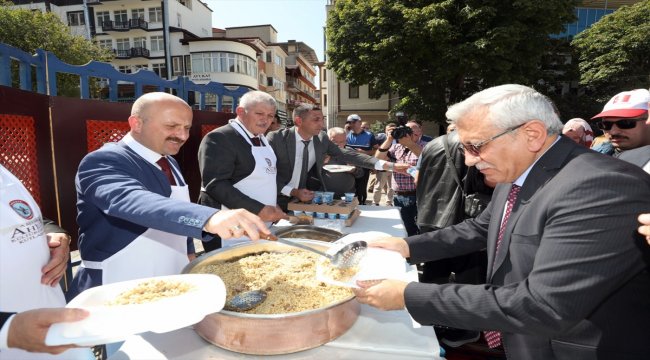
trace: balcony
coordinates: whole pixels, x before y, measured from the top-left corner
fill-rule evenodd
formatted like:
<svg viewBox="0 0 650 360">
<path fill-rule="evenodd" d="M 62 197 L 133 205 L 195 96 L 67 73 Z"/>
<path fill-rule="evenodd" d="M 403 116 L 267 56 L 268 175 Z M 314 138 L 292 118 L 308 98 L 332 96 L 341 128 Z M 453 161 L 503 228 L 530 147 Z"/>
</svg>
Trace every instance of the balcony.
<svg viewBox="0 0 650 360">
<path fill-rule="evenodd" d="M 103 31 L 118 31 L 122 32 L 131 30 L 132 29 L 137 29 L 148 30 L 148 22 L 141 18 L 136 19 L 131 19 L 127 21 L 102 21 L 101 26 Z"/>
<path fill-rule="evenodd" d="M 138 57 L 143 57 L 148 58 L 150 55 L 150 51 L 147 49 L 143 47 L 135 47 L 125 50 L 112 49 L 114 50 L 112 51 L 116 54 L 116 58 L 121 59 L 126 59 Z"/>
</svg>

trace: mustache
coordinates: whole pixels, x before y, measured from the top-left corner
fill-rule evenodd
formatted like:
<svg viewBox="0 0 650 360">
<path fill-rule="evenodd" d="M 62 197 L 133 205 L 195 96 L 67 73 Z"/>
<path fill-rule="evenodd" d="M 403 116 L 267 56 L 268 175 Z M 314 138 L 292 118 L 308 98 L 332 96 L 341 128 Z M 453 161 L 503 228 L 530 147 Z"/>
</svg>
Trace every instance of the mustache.
<svg viewBox="0 0 650 360">
<path fill-rule="evenodd" d="M 175 137 L 169 137 L 165 139 L 167 140 L 166 141 L 180 142 L 181 143 L 185 142 L 185 140 Z"/>
<path fill-rule="evenodd" d="M 620 140 L 629 138 L 627 136 L 617 135 L 610 135 L 610 139 L 613 140 Z"/>
</svg>

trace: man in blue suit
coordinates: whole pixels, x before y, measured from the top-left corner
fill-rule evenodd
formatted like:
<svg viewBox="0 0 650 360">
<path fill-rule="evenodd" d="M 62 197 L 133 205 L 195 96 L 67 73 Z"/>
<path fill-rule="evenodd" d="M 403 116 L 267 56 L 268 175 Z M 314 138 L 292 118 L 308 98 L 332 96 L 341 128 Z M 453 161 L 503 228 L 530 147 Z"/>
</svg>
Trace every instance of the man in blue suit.
<svg viewBox="0 0 650 360">
<path fill-rule="evenodd" d="M 215 235 L 225 239 L 247 235 L 254 240 L 259 239 L 259 231 L 270 232 L 259 217 L 243 209 L 219 211 L 213 208 L 191 203 L 187 186 L 172 155 L 176 154 L 187 139 L 192 122 L 192 110 L 181 98 L 165 93 L 147 93 L 134 102 L 129 120 L 130 131 L 119 143 L 110 143 L 87 155 L 80 163 L 76 179 L 80 255 L 81 265 L 74 279 L 68 297 L 72 297 L 84 290 L 94 286 L 145 277 L 178 274 L 189 261 L 188 244 L 192 244 L 191 238 L 210 239 Z"/>
</svg>

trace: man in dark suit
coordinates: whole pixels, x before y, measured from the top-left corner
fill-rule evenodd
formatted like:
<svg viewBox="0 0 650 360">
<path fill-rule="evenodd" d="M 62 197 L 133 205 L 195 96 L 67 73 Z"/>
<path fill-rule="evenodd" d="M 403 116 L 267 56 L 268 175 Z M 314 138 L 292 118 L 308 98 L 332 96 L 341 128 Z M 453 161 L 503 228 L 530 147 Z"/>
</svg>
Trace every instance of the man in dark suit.
<svg viewBox="0 0 650 360">
<path fill-rule="evenodd" d="M 408 283 L 391 280 L 355 291 L 359 301 L 385 310 L 406 308 L 417 322 L 484 331 L 486 339 L 492 347 L 503 345 L 509 359 L 645 359 L 650 353 L 650 305 L 650 277 L 647 271 L 650 247 L 645 246 L 643 237 L 637 231 L 637 215 L 650 209 L 650 177 L 640 169 L 625 162 L 593 152 L 560 135 L 562 126 L 551 102 L 533 89 L 518 85 L 502 85 L 482 91 L 449 109 L 446 116 L 456 123 L 468 166 L 475 166 L 491 181 L 498 183 L 488 208 L 476 218 L 439 230 L 403 239 L 389 238 L 378 240 L 374 245 L 396 250 L 415 263 L 459 255 L 487 248 L 488 260 L 486 285 Z"/>
<path fill-rule="evenodd" d="M 229 124 L 216 129 L 206 135 L 199 146 L 198 158 L 202 181 L 202 186 L 199 200 L 200 204 L 219 209 L 226 208 L 230 209 L 243 208 L 258 216 L 270 226 L 271 222 L 276 222 L 287 215 L 276 204 L 276 194 L 274 185 L 276 181 L 276 157 L 264 135 L 276 115 L 276 101 L 268 94 L 261 91 L 251 91 L 243 95 L 236 110 L 237 117 L 229 121 Z M 219 238 L 212 241 L 204 241 L 203 246 L 207 252 L 223 246 Z M 242 239 L 231 240 L 230 245 L 236 241 L 246 241 Z"/>
<path fill-rule="evenodd" d="M 375 158 L 346 148 L 342 149 L 328 139 L 327 134 L 323 131 L 324 123 L 322 110 L 310 104 L 303 103 L 293 110 L 294 127 L 282 129 L 268 134 L 267 137 L 277 157 L 277 179 L 278 203 L 284 210 L 292 197 L 304 202 L 313 200 L 313 190 L 320 190 L 323 184 L 322 169 L 326 155 L 342 158 L 345 162 L 356 166 L 381 170 L 392 170 L 404 172 L 406 167 L 379 160 Z M 307 173 L 303 175 L 303 158 L 305 158 L 305 166 Z M 305 157 L 305 146 L 307 150 L 307 157 Z"/>
</svg>

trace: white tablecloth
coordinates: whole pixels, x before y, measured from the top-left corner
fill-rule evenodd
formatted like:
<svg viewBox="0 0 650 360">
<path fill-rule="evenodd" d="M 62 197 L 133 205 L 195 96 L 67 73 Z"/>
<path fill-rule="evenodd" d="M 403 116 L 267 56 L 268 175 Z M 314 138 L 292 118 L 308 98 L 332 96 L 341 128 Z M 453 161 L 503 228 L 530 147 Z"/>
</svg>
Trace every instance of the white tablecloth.
<svg viewBox="0 0 650 360">
<path fill-rule="evenodd" d="M 342 336 L 320 347 L 291 354 L 279 355 L 283 359 L 366 359 L 371 360 L 440 359 L 440 348 L 432 327 L 415 327 L 411 318 L 406 310 L 394 311 L 381 311 L 362 304 L 360 316 L 353 326 Z M 141 359 L 161 360 L 182 359 L 256 359 L 262 357 L 257 356 L 241 354 L 222 349 L 205 341 L 190 328 L 185 328 L 162 334 L 149 333 L 133 336 L 127 340 L 117 353 L 108 359 L 112 360 Z M 346 233 L 377 231 L 393 236 L 406 236 L 397 207 L 360 206 L 361 215 L 351 227 L 341 229 Z M 417 273 L 413 273 L 416 280 Z"/>
</svg>

